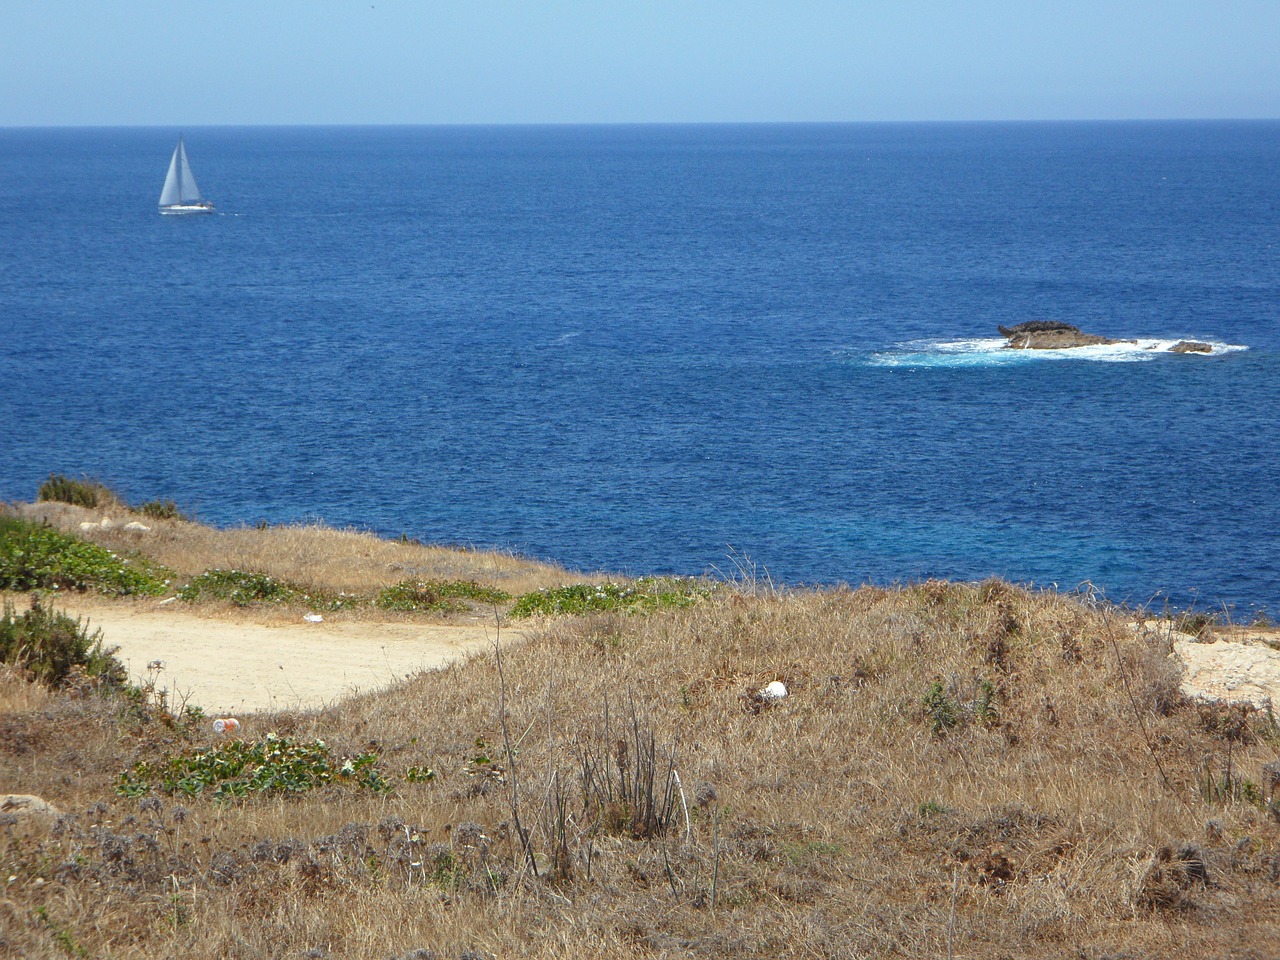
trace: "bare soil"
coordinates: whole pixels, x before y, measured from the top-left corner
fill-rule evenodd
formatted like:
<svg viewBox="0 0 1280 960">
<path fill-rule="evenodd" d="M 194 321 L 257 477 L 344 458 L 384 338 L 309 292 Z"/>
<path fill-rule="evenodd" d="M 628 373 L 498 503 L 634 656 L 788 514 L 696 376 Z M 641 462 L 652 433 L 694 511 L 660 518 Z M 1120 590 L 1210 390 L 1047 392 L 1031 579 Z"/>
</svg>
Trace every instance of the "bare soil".
<svg viewBox="0 0 1280 960">
<path fill-rule="evenodd" d="M 90 628 L 101 630 L 105 644 L 119 647 L 117 657 L 125 664 L 134 683 L 154 682 L 157 690 L 167 690 L 171 705 L 198 705 L 210 716 L 227 716 L 258 711 L 323 707 L 355 693 L 381 690 L 420 671 L 434 669 L 492 645 L 493 624 L 476 616 L 469 625 L 426 624 L 391 620 L 326 620 L 316 623 L 291 614 L 289 618 L 219 612 L 215 616 L 191 610 L 180 601 L 114 600 L 92 595 L 68 595 L 58 608 L 86 620 Z"/>
</svg>

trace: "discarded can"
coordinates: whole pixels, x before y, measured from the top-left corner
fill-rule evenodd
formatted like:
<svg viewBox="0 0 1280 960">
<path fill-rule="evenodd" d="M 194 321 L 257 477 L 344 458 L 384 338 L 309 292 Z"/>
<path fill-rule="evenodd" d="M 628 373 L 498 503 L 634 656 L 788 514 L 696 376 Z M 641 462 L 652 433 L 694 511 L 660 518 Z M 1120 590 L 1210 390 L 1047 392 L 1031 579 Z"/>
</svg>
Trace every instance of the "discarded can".
<svg viewBox="0 0 1280 960">
<path fill-rule="evenodd" d="M 241 723 L 235 718 L 218 718 L 213 723 L 213 729 L 216 734 L 232 734 L 238 732 Z"/>
</svg>

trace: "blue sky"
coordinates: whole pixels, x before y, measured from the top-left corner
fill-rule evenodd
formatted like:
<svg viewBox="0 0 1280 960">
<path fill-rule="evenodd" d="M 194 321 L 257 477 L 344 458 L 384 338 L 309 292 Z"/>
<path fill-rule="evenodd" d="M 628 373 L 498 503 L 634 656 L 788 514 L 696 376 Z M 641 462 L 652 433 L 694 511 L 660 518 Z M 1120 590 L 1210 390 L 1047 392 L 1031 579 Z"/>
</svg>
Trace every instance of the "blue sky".
<svg viewBox="0 0 1280 960">
<path fill-rule="evenodd" d="M 596 0 L 375 0 L 355 3 L 338 0 L 0 0 L 0 125 L 110 125 L 472 123 L 1242 118 L 1280 118 L 1280 0 L 737 0 Z"/>
</svg>

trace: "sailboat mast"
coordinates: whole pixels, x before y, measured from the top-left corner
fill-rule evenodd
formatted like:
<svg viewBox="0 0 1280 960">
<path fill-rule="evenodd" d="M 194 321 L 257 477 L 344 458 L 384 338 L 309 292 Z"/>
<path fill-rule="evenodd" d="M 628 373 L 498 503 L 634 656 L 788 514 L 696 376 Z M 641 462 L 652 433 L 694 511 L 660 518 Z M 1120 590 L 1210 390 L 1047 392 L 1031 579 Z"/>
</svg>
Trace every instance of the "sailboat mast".
<svg viewBox="0 0 1280 960">
<path fill-rule="evenodd" d="M 185 147 L 182 135 L 180 134 L 178 145 L 177 185 L 178 203 L 185 203 L 185 186 L 183 180 L 184 167 L 186 166 Z"/>
</svg>

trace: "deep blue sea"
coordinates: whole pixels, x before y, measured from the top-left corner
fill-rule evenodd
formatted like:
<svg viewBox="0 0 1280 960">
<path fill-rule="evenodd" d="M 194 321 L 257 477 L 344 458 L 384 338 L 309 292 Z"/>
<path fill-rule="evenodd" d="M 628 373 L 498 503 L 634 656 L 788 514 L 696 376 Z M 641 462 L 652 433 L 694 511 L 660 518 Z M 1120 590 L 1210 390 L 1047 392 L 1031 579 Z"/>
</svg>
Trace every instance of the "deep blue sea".
<svg viewBox="0 0 1280 960">
<path fill-rule="evenodd" d="M 183 130 L 195 174 L 216 216 L 161 218 L 155 208 L 178 129 L 0 129 L 0 500 L 29 500 L 49 472 L 96 476 L 135 501 L 169 497 L 212 524 L 318 520 L 433 541 L 501 547 L 588 570 L 699 573 L 751 565 L 780 584 L 1003 578 L 1071 590 L 1087 580 L 1117 601 L 1280 613 L 1280 122 L 335 128 L 196 128 Z M 1001 351 L 996 325 L 1054 318 L 1138 344 L 1064 353 Z M 1213 342 L 1210 356 L 1166 352 L 1181 337 Z"/>
</svg>

